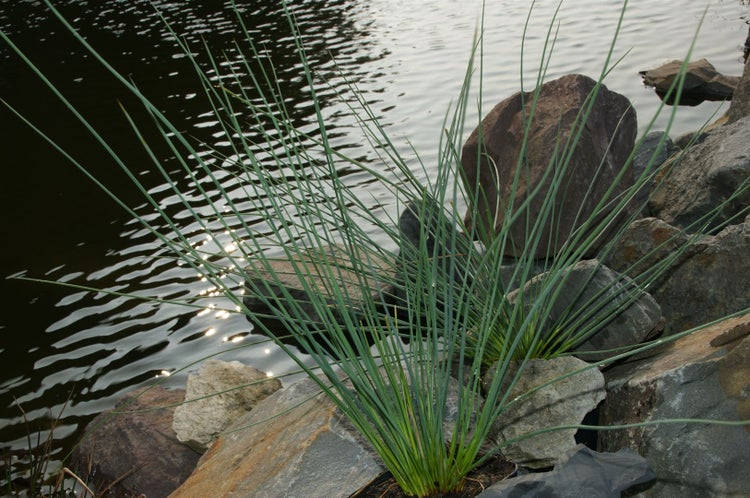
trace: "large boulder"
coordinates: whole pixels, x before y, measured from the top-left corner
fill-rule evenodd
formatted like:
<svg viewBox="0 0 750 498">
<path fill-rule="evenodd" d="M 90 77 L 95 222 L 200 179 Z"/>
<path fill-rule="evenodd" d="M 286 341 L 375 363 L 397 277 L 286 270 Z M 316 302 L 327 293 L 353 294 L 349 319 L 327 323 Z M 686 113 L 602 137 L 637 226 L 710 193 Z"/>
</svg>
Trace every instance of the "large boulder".
<svg viewBox="0 0 750 498">
<path fill-rule="evenodd" d="M 681 338 L 644 358 L 634 359 L 607 372 L 607 398 L 599 412 L 601 426 L 646 422 L 650 424 L 665 419 L 694 419 L 728 421 L 750 420 L 750 314 L 726 320 Z M 630 448 L 646 458 L 658 476 L 656 484 L 640 496 L 664 498 L 692 498 L 746 496 L 750 486 L 750 429 L 746 426 L 729 426 L 703 422 L 695 423 L 679 421 L 615 430 L 599 431 L 599 450 L 616 451 L 622 448 Z"/>
<path fill-rule="evenodd" d="M 380 460 L 372 449 L 329 399 L 322 395 L 317 384 L 310 379 L 304 379 L 264 399 L 250 412 L 236 421 L 201 458 L 194 473 L 169 498 L 242 497 L 300 496 L 347 497 L 377 477 L 384 469 Z"/>
<path fill-rule="evenodd" d="M 130 392 L 117 401 L 114 410 L 106 411 L 96 417 L 87 427 L 79 444 L 75 449 L 72 458 L 72 466 L 78 475 L 100 490 L 110 487 L 107 496 L 119 497 L 147 496 L 151 498 L 165 498 L 188 478 L 198 461 L 200 455 L 178 441 L 171 425 L 174 411 L 174 405 L 183 401 L 186 393 L 182 390 L 170 390 L 158 386 L 143 390 Z"/>
<path fill-rule="evenodd" d="M 661 167 L 655 179 L 655 187 L 649 203 L 650 214 L 673 225 L 695 231 L 708 221 L 702 219 L 715 210 L 719 211 L 708 224 L 709 230 L 730 221 L 750 205 L 750 125 L 750 115 L 731 124 L 715 128 L 704 141 L 689 148 L 685 154 L 674 156 Z"/>
<path fill-rule="evenodd" d="M 563 429 L 525 437 L 536 431 L 551 427 L 580 424 L 588 412 L 592 411 L 604 398 L 604 377 L 597 368 L 589 368 L 570 376 L 572 372 L 586 368 L 589 364 L 572 356 L 564 356 L 551 359 L 530 359 L 519 373 L 520 363 L 513 360 L 507 368 L 503 382 L 504 389 L 510 389 L 509 401 L 527 393 L 531 394 L 510 404 L 493 425 L 489 437 L 503 446 L 502 451 L 507 458 L 520 465 L 531 468 L 543 468 L 555 466 L 576 444 L 575 429 Z M 486 372 L 483 380 L 486 385 L 490 384 L 499 367 L 497 363 Z M 515 384 L 510 385 L 518 373 Z"/>
<path fill-rule="evenodd" d="M 686 65 L 680 105 L 696 105 L 704 101 L 720 101 L 732 99 L 740 77 L 723 75 L 716 70 L 714 66 L 705 59 L 700 59 Z M 654 69 L 640 71 L 644 84 L 654 88 L 658 96 L 663 99 L 681 72 L 683 61 L 679 60 L 675 60 Z M 670 105 L 674 103 L 675 89 L 666 101 Z"/>
<path fill-rule="evenodd" d="M 550 179 L 555 173 L 564 178 L 555 197 L 554 221 L 547 223 L 540 243 L 533 255 L 538 258 L 551 257 L 558 251 L 582 221 L 591 218 L 597 205 L 605 198 L 610 200 L 632 185 L 632 172 L 626 171 L 622 178 L 618 178 L 633 148 L 637 131 L 636 114 L 627 98 L 600 86 L 586 124 L 581 129 L 580 114 L 597 88 L 595 80 L 575 73 L 543 84 L 535 103 L 534 92 L 518 93 L 495 106 L 468 138 L 462 149 L 461 170 L 469 199 L 477 201 L 470 204 L 465 220 L 468 227 L 475 227 L 480 238 L 488 241 L 507 223 L 506 212 L 512 200 L 515 212 L 523 203 L 529 201 L 528 209 L 510 227 L 511 240 L 505 251 L 508 256 L 519 256 L 527 243 L 526 212 L 533 221 L 538 217 L 544 198 L 552 196 Z M 579 128 L 582 134 L 570 154 L 567 171 L 562 169 L 562 149 Z M 612 192 L 607 193 L 613 184 L 618 184 Z M 532 105 L 535 109 L 529 125 Z M 528 127 L 528 136 L 523 140 Z"/>
<path fill-rule="evenodd" d="M 198 373 L 192 373 L 188 376 L 185 399 L 186 403 L 179 405 L 175 410 L 172 427 L 180 441 L 201 453 L 205 452 L 213 441 L 235 420 L 248 412 L 261 400 L 282 387 L 278 379 L 268 377 L 265 373 L 237 361 L 227 362 L 216 359 L 208 359 L 202 364 Z"/>
<path fill-rule="evenodd" d="M 649 292 L 661 307 L 667 333 L 674 333 L 709 323 L 750 307 L 750 215 L 743 223 L 729 226 L 715 236 L 692 236 L 655 218 L 642 219 L 630 225 L 608 257 L 607 264 L 635 278 L 643 271 L 652 270 L 661 264 L 665 264 L 660 276 L 649 285 Z"/>
</svg>

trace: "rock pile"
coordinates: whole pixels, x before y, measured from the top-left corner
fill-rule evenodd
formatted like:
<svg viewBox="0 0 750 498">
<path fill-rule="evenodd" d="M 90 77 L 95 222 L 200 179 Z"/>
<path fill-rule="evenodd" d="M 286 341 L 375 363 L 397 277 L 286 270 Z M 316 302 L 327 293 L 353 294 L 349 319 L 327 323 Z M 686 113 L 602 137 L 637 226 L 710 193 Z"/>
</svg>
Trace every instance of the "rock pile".
<svg viewBox="0 0 750 498">
<path fill-rule="evenodd" d="M 562 397 L 570 400 L 589 390 L 591 395 L 574 421 L 540 420 L 540 426 L 579 422 L 585 412 L 599 404 L 600 423 L 607 425 L 637 423 L 687 417 L 736 421 L 750 418 L 750 314 L 741 314 L 750 307 L 750 159 L 750 111 L 747 67 L 729 112 L 728 124 L 715 127 L 686 150 L 659 138 L 650 142 L 656 154 L 638 160 L 633 168 L 655 168 L 650 200 L 640 217 L 614 243 L 603 236 L 598 245 L 602 252 L 570 269 L 583 275 L 582 285 L 560 294 L 560 302 L 587 291 L 615 301 L 621 291 L 605 282 L 612 296 L 590 284 L 599 278 L 631 288 L 638 273 L 660 265 L 665 275 L 629 304 L 611 327 L 581 346 L 578 356 L 596 363 L 604 358 L 584 356 L 587 351 L 633 345 L 662 332 L 665 344 L 607 369 L 590 368 L 595 379 Z M 308 379 L 270 394 L 271 388 L 254 398 L 251 410 L 229 416 L 201 436 L 178 436 L 207 448 L 191 477 L 174 490 L 193 468 L 199 456 L 177 441 L 169 409 L 151 424 L 149 435 L 162 450 L 130 450 L 134 454 L 173 454 L 167 467 L 150 460 L 136 462 L 119 455 L 93 457 L 104 470 L 106 459 L 120 459 L 133 472 L 123 482 L 132 493 L 147 491 L 149 497 L 260 496 L 349 496 L 383 471 L 377 456 L 342 417 L 330 401 L 315 394 L 315 384 Z M 615 496 L 632 485 L 651 479 L 640 453 L 656 473 L 656 481 L 639 497 L 739 496 L 750 488 L 750 432 L 745 427 L 677 422 L 599 433 L 599 450 L 628 456 L 625 460 L 591 452 L 578 453 L 570 433 L 559 446 L 544 442 L 542 455 L 514 447 L 508 452 L 522 464 L 556 465 L 556 474 L 537 474 L 537 478 L 519 478 L 518 488 L 505 495 L 512 480 L 487 490 L 485 497 L 513 496 L 526 486 L 545 486 L 565 475 L 566 466 L 615 464 L 615 472 L 600 480 Z M 635 118 L 625 98 L 603 88 L 591 113 L 589 131 L 575 148 L 575 167 L 569 171 L 571 186 L 559 199 L 560 231 L 549 236 L 538 258 L 550 258 L 576 227 L 577 214 L 591 209 L 585 193 L 598 190 L 599 200 L 631 152 L 635 137 Z M 464 149 L 463 168 L 469 185 L 479 186 L 474 198 L 484 200 L 468 210 L 467 220 L 479 225 L 483 240 L 491 239 L 495 230 L 506 222 L 494 208 L 507 202 L 512 168 L 518 161 L 517 141 L 523 130 L 518 117 L 530 96 L 519 94 L 498 105 L 483 122 L 484 132 L 472 134 Z M 540 122 L 529 143 L 529 170 L 515 197 L 520 200 L 535 188 L 546 189 L 544 170 L 555 165 L 550 133 L 569 130 L 593 85 L 590 79 L 574 74 L 547 84 L 539 103 Z M 737 315 L 671 342 L 667 336 L 707 324 L 732 314 Z M 159 487 L 145 476 L 150 465 L 169 480 Z M 183 394 L 157 391 L 164 397 L 148 403 L 168 405 Z M 716 222 L 704 224 L 704 216 L 723 204 Z M 498 439 L 513 437 L 507 424 L 498 424 Z M 523 232 L 513 229 L 513 245 L 523 247 Z M 98 428 L 83 440 L 96 445 Z M 100 447 L 117 448 L 122 444 L 110 439 Z M 81 449 L 84 460 L 94 451 Z M 492 160 L 482 159 L 482 146 Z M 175 427 L 186 429 L 176 416 Z M 246 407 L 245 401 L 234 400 L 239 407 Z M 534 279 L 518 285 L 534 286 Z"/>
</svg>

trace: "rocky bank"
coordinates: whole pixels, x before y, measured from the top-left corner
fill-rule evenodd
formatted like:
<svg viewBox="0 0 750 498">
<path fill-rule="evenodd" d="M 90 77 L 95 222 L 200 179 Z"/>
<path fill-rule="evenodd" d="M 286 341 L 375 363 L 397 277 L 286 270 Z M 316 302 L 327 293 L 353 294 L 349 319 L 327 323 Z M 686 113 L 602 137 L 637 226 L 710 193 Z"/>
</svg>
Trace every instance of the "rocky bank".
<svg viewBox="0 0 750 498">
<path fill-rule="evenodd" d="M 653 168 L 654 182 L 644 187 L 641 198 L 648 200 L 619 242 L 595 255 L 573 270 L 605 280 L 665 264 L 664 276 L 578 353 L 582 361 L 600 361 L 585 354 L 591 350 L 636 344 L 660 334 L 664 337 L 702 327 L 696 331 L 610 367 L 591 370 L 590 394 L 574 413 L 574 424 L 591 410 L 603 426 L 682 419 L 750 420 L 750 274 L 750 72 L 746 66 L 725 119 L 702 135 L 678 144 L 658 133 L 645 137 L 633 168 Z M 91 425 L 75 458 L 79 468 L 93 470 L 101 482 L 119 480 L 116 496 L 192 498 L 257 496 L 348 497 L 384 471 L 379 459 L 326 398 L 317 394 L 309 379 L 285 387 L 246 366 L 209 362 L 189 382 L 187 400 L 201 397 L 203 392 L 227 391 L 219 397 L 154 411 L 115 416 L 105 413 Z M 530 472 L 487 489 L 481 497 L 532 496 L 518 490 L 548 489 L 546 496 L 616 496 L 636 483 L 642 497 L 747 496 L 750 484 L 750 427 L 680 421 L 598 432 L 595 451 L 576 447 L 575 434 L 563 434 L 559 442 L 540 441 L 507 451 L 523 468 L 554 468 L 553 472 Z M 635 146 L 637 120 L 625 98 L 603 88 L 578 147 L 570 177 L 575 193 L 607 188 Z M 528 99 L 519 93 L 496 106 L 482 122 L 487 157 L 476 157 L 477 132 L 468 139 L 462 162 L 469 185 L 481 187 L 488 206 L 500 205 L 509 188 L 507 169 L 518 160 L 519 115 Z M 544 85 L 529 151 L 533 164 L 547 165 L 556 134 L 568 127 L 595 83 L 583 75 L 569 75 Z M 577 228 L 578 210 L 590 210 L 587 199 L 568 196 L 559 201 L 563 215 L 559 234 L 547 234 L 557 244 Z M 167 406 L 186 398 L 182 392 L 155 389 L 128 398 L 138 406 Z M 469 210 L 466 221 L 480 225 L 482 236 L 488 240 L 503 218 L 487 210 Z M 545 172 L 532 169 L 518 195 L 536 188 Z M 726 206 L 710 224 L 703 221 L 722 202 Z M 520 413 L 518 419 L 535 424 L 551 423 Z M 498 434 L 517 429 L 499 420 Z M 556 395 L 568 400 L 580 395 L 560 391 Z M 523 230 L 519 229 L 513 243 L 523 245 Z M 543 447 L 545 454 L 535 453 L 534 445 Z M 200 382 L 208 391 L 192 388 Z"/>
</svg>

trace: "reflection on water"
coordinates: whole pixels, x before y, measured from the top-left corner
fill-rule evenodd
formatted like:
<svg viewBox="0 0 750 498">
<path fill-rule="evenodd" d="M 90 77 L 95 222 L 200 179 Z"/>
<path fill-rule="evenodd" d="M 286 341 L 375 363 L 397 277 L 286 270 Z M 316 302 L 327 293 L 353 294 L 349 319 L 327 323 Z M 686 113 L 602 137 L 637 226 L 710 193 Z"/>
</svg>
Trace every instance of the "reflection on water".
<svg viewBox="0 0 750 498">
<path fill-rule="evenodd" d="M 72 392 L 61 429 L 55 434 L 59 448 L 71 447 L 77 429 L 127 390 L 158 378 L 170 385 L 184 385 L 185 367 L 215 352 L 280 375 L 293 369 L 292 362 L 251 327 L 219 291 L 197 277 L 191 268 L 172 259 L 166 247 L 13 116 L 2 111 L 0 125 L 5 141 L 2 201 L 6 235 L 2 244 L 3 275 L 20 274 L 117 292 L 121 296 L 12 280 L 3 281 L 4 311 L 0 320 L 0 408 L 0 446 L 24 448 L 22 419 L 15 403 L 21 404 L 34 428 L 44 427 L 48 409 L 55 415 Z M 334 145 L 353 157 L 374 163 L 378 157 L 355 137 L 356 122 L 334 93 L 348 93 L 347 81 L 357 85 L 407 157 L 411 157 L 409 138 L 429 170 L 435 161 L 442 120 L 450 100 L 457 95 L 479 10 L 475 3 L 455 0 L 430 2 L 385 0 L 374 2 L 321 0 L 293 3 L 317 80 L 333 87 L 320 94 Z M 229 1 L 163 0 L 150 3 L 145 0 L 110 0 L 95 2 L 69 0 L 56 3 L 71 22 L 123 74 L 130 77 L 182 131 L 218 151 L 216 176 L 241 216 L 227 218 L 230 230 L 246 224 L 262 235 L 263 223 L 248 209 L 246 182 L 232 168 L 237 158 L 226 131 L 215 118 L 187 58 L 180 53 L 160 16 L 187 42 L 211 78 L 220 79 L 203 51 L 203 43 L 220 59 L 221 74 L 235 73 L 249 99 L 257 98 L 246 69 L 257 63 L 236 45 L 242 35 Z M 137 173 L 161 207 L 178 222 L 193 247 L 210 250 L 216 236 L 228 254 L 241 254 L 214 215 L 229 208 L 220 192 L 207 192 L 214 203 L 206 203 L 199 190 L 212 186 L 210 178 L 185 174 L 177 186 L 190 201 L 186 207 L 155 170 L 123 117 L 119 102 L 138 120 L 148 119 L 133 99 L 84 52 L 38 2 L 0 0 L 0 25 L 56 83 Z M 657 109 L 658 99 L 642 87 L 638 71 L 683 56 L 704 6 L 684 6 L 676 13 L 667 4 L 632 0 L 615 58 L 633 51 L 613 72 L 607 85 L 634 101 L 642 123 Z M 2 96 L 58 141 L 141 214 L 150 218 L 149 209 L 117 166 L 9 50 L 0 45 Z M 274 64 L 278 83 L 287 98 L 295 125 L 314 135 L 313 109 L 287 22 L 276 0 L 238 1 L 241 17 L 262 55 Z M 590 1 L 564 6 L 560 18 L 560 33 L 548 77 L 574 72 L 598 75 L 619 13 L 609 2 Z M 484 87 L 486 108 L 519 89 L 521 31 L 527 12 L 524 2 L 502 2 L 488 4 Z M 747 9 L 735 1 L 713 1 L 695 53 L 710 60 L 722 72 L 739 75 Z M 536 66 L 555 1 L 540 1 L 528 35 L 524 86 L 533 88 Z M 372 208 L 393 217 L 394 198 L 355 171 L 341 169 L 341 175 L 372 198 Z M 697 128 L 719 105 L 679 110 L 675 133 Z M 163 143 L 154 150 L 165 170 L 178 172 L 181 167 Z M 257 123 L 242 119 L 242 109 L 233 109 L 248 127 L 240 131 L 247 140 L 257 139 Z M 128 294 L 175 302 L 175 304 L 128 298 Z M 191 209 L 206 217 L 203 226 L 192 219 Z M 227 286 L 238 290 L 236 277 L 226 274 Z M 476 122 L 477 112 L 472 106 L 469 122 Z M 157 226 L 166 235 L 168 226 Z"/>
</svg>

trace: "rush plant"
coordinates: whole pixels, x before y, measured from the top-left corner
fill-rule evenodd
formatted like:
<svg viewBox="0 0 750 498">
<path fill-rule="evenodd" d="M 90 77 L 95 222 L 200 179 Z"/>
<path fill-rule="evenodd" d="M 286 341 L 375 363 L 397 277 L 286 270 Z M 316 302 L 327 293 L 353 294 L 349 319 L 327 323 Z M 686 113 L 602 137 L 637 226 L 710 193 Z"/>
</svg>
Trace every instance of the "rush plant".
<svg viewBox="0 0 750 498">
<path fill-rule="evenodd" d="M 509 233 L 500 232 L 484 244 L 474 243 L 476 227 L 463 227 L 460 206 L 478 205 L 478 198 L 467 198 L 458 169 L 472 80 L 482 75 L 482 31 L 471 50 L 462 90 L 451 113 L 446 114 L 436 166 L 416 162 L 422 171 L 412 169 L 354 83 L 342 97 L 360 126 L 362 141 L 368 143 L 377 161 L 356 159 L 334 145 L 321 102 L 321 92 L 332 90 L 316 78 L 292 12 L 288 11 L 309 99 L 315 108 L 315 123 L 296 127 L 274 70 L 238 16 L 246 62 L 241 70 L 226 69 L 221 57 L 207 50 L 208 69 L 195 58 L 196 48 L 183 45 L 232 151 L 205 153 L 207 145 L 194 142 L 134 85 L 106 62 L 48 2 L 69 32 L 126 87 L 153 119 L 148 124 L 137 122 L 126 109 L 122 110 L 152 161 L 152 167 L 191 215 L 187 221 L 169 214 L 105 140 L 4 34 L 0 36 L 25 59 L 128 176 L 148 204 L 148 213 L 127 205 L 112 193 L 113 199 L 166 246 L 179 261 L 209 281 L 283 349 L 311 377 L 373 446 L 406 494 L 423 497 L 460 490 L 468 473 L 490 456 L 485 449 L 490 428 L 511 402 L 503 375 L 509 361 L 565 354 L 640 296 L 648 282 L 659 276 L 658 268 L 635 280 L 625 302 L 571 311 L 563 322 L 549 323 L 550 310 L 566 278 L 566 268 L 583 259 L 596 240 L 651 179 L 652 168 L 647 168 L 625 195 L 606 198 L 547 267 L 540 287 L 511 303 L 498 264 L 505 257 Z M 546 224 L 554 222 L 555 200 L 551 195 L 539 215 L 528 224 L 530 247 L 518 258 L 513 279 L 524 283 L 535 274 L 534 249 Z M 351 170 L 389 192 L 402 217 L 375 209 L 378 202 L 350 184 Z M 571 151 L 580 136 L 578 132 L 560 148 L 559 165 L 548 173 L 553 192 L 562 191 Z M 595 97 L 613 62 L 607 57 L 596 88 L 580 112 L 576 127 L 582 129 Z M 556 34 L 551 23 L 535 86 L 543 83 Z M 110 192 L 63 146 L 36 130 L 105 191 Z M 500 361 L 499 373 L 488 388 L 482 388 L 480 372 L 493 361 Z M 509 220 L 523 215 L 526 204 L 511 199 L 507 206 Z M 164 167 L 155 148 L 168 148 L 178 167 Z M 160 143 L 150 143 L 144 130 L 148 125 L 159 131 Z M 260 134 L 260 141 L 242 132 L 250 125 Z M 211 238 L 209 246 L 197 244 L 198 234 Z M 249 309 L 248 297 L 267 311 Z M 288 288 L 290 276 L 304 297 Z M 449 417 L 448 400 L 459 409 Z M 299 350 L 288 346 L 290 335 Z M 619 24 L 610 43 L 615 46 Z M 673 88 L 679 97 L 681 81 Z M 525 174 L 521 163 L 515 175 Z"/>
</svg>

